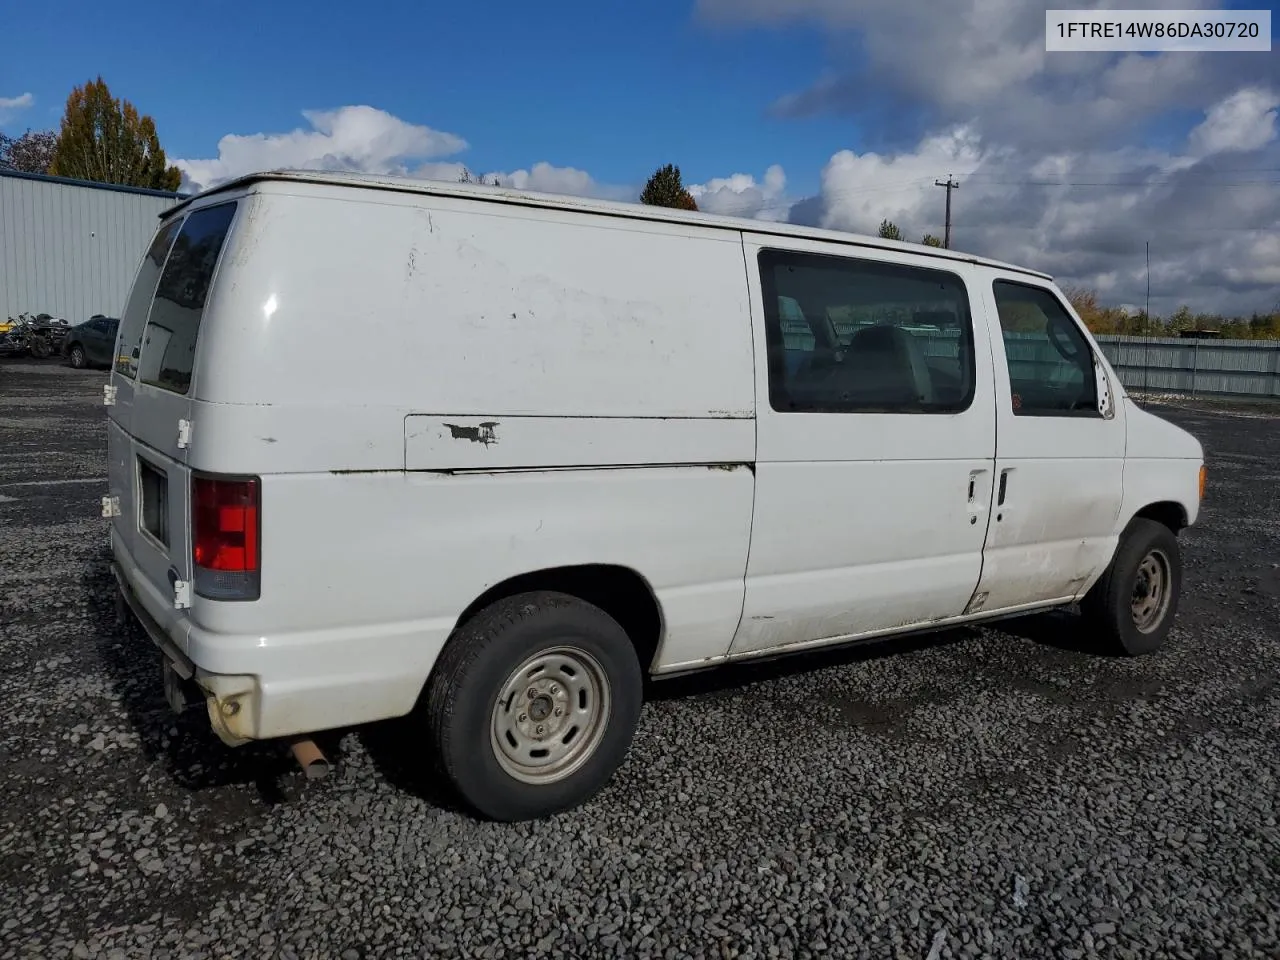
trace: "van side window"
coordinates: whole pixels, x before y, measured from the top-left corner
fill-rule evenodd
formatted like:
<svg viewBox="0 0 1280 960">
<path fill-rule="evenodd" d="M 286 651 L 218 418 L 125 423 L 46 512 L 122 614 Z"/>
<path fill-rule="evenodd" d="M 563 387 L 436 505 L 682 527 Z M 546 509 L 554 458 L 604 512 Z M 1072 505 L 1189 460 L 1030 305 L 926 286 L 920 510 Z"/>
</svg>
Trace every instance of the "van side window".
<svg viewBox="0 0 1280 960">
<path fill-rule="evenodd" d="M 115 371 L 132 379 L 136 377 L 143 332 L 158 279 L 181 221 L 176 219 L 162 226 L 157 232 L 140 265 L 119 325 L 119 343 L 114 363 Z"/>
<path fill-rule="evenodd" d="M 1022 416 L 1100 416 L 1093 352 L 1071 316 L 1051 291 L 1027 284 L 997 279 L 993 288 L 1006 354 L 1013 412 Z"/>
<path fill-rule="evenodd" d="M 878 413 L 946 413 L 963 411 L 971 405 L 975 389 L 973 333 L 967 291 L 960 277 L 942 270 L 844 257 L 763 249 L 758 258 L 763 291 L 771 406 L 779 412 Z"/>
<path fill-rule="evenodd" d="M 138 380 L 182 395 L 189 390 L 197 338 L 214 271 L 237 205 L 231 202 L 196 210 L 188 216 L 175 240 L 157 287 L 143 339 Z"/>
</svg>

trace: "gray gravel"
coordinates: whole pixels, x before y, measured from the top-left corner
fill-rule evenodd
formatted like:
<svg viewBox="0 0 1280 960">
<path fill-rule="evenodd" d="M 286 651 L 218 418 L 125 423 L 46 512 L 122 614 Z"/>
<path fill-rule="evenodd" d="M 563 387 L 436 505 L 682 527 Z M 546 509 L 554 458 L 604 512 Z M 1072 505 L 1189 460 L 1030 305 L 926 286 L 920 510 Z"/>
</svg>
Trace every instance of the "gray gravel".
<svg viewBox="0 0 1280 960">
<path fill-rule="evenodd" d="M 156 657 L 144 639 L 113 624 L 105 526 L 97 514 L 105 473 L 101 374 L 0 364 L 0 817 L 0 956 L 97 957 L 801 957 L 1234 958 L 1280 956 L 1280 830 L 1277 826 L 1280 724 L 1280 422 L 1267 416 L 1178 409 L 1168 414 L 1197 433 L 1208 447 L 1212 480 L 1201 526 L 1185 535 L 1189 577 L 1180 621 L 1166 653 L 1133 663 L 1095 655 L 1069 618 L 1053 617 L 740 669 L 656 686 L 628 763 L 596 802 L 549 822 L 507 826 L 478 823 L 458 811 L 413 764 L 414 732 L 397 723 L 342 734 L 336 776 L 308 783 L 278 746 L 222 747 L 198 710 L 178 719 L 164 706 Z"/>
</svg>

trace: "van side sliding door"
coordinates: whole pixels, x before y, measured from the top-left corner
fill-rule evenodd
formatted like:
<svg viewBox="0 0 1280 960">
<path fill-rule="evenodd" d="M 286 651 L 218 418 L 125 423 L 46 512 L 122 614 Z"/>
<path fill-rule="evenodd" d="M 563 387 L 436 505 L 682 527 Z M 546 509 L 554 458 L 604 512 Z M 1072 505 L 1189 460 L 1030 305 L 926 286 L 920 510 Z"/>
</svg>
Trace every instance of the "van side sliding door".
<svg viewBox="0 0 1280 960">
<path fill-rule="evenodd" d="M 743 236 L 757 354 L 757 480 L 744 612 L 731 652 L 741 654 L 892 631 L 962 615 L 979 581 L 992 492 L 996 442 L 991 345 L 968 265 L 940 258 L 761 235 Z"/>
<path fill-rule="evenodd" d="M 1106 564 L 1115 546 L 1114 523 L 1120 509 L 1126 438 L 1124 415 L 1104 368 L 1095 363 L 1095 347 L 1052 284 L 1024 275 L 985 269 L 982 291 L 993 336 L 996 371 L 996 406 L 998 445 L 995 505 L 985 550 L 982 582 L 974 599 L 974 611 L 1012 610 L 1073 600 L 1095 571 Z"/>
</svg>

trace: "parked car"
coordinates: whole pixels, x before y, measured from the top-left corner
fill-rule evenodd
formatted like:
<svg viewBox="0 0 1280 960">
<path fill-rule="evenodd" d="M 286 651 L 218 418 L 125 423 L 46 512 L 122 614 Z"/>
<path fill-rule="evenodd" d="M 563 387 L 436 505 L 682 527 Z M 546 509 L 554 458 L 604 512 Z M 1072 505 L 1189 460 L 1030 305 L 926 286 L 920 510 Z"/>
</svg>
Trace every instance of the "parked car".
<svg viewBox="0 0 1280 960">
<path fill-rule="evenodd" d="M 95 315 L 88 320 L 70 327 L 63 344 L 62 353 L 72 367 L 79 369 L 90 367 L 111 367 L 113 362 L 115 341 L 120 319 L 101 315 Z"/>
<path fill-rule="evenodd" d="M 227 744 L 284 737 L 300 759 L 319 756 L 311 733 L 402 716 L 422 730 L 414 744 L 476 812 L 503 821 L 545 816 L 581 804 L 612 778 L 637 729 L 644 675 L 663 677 L 735 661 L 1082 604 L 1081 631 L 1124 655 L 1153 653 L 1170 633 L 1182 583 L 1178 533 L 1197 521 L 1205 478 L 1202 446 L 1188 433 L 1136 405 L 1050 275 L 960 252 L 789 225 L 464 185 L 316 172 L 245 176 L 184 201 L 164 215 L 129 296 L 107 394 L 111 544 L 120 595 L 159 648 L 172 706 L 203 698 L 212 727 Z"/>
</svg>

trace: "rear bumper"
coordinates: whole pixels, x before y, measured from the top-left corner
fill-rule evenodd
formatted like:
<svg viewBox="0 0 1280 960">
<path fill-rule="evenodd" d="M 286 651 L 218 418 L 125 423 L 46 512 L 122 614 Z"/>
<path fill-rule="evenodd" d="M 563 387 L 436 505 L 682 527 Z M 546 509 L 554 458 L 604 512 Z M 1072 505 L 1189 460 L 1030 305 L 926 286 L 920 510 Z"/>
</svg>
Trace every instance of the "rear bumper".
<svg viewBox="0 0 1280 960">
<path fill-rule="evenodd" d="M 412 709 L 452 625 L 437 621 L 374 625 L 362 628 L 254 636 L 218 634 L 202 628 L 185 615 L 168 609 L 159 593 L 146 583 L 115 536 L 111 569 L 123 600 L 150 639 L 181 678 L 192 681 L 205 696 L 212 727 L 223 741 L 234 746 L 243 742 L 297 736 L 403 716 Z"/>
</svg>

